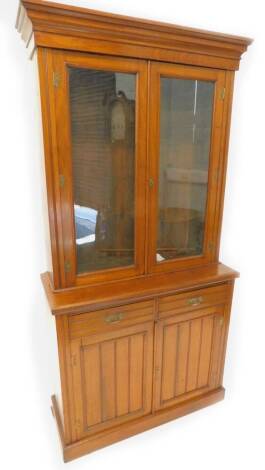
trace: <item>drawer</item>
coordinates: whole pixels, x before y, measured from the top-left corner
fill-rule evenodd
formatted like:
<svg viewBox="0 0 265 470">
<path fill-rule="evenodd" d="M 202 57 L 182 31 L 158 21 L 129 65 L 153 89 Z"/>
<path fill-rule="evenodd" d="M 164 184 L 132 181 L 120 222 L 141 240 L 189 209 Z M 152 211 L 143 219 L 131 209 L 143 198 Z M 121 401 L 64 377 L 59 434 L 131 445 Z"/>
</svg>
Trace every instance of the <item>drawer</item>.
<svg viewBox="0 0 265 470">
<path fill-rule="evenodd" d="M 177 313 L 194 310 L 213 305 L 218 305 L 226 303 L 230 300 L 232 292 L 230 284 L 223 284 L 217 286 L 194 290 L 187 292 L 179 294 L 167 296 L 160 299 L 158 305 L 158 312 L 159 318 L 167 317 L 173 315 Z"/>
<path fill-rule="evenodd" d="M 154 303 L 151 299 L 151 301 L 138 302 L 121 306 L 96 311 L 78 315 L 69 316 L 69 322 L 70 338 L 72 339 L 99 333 L 103 333 L 140 323 L 146 322 L 154 319 Z"/>
</svg>

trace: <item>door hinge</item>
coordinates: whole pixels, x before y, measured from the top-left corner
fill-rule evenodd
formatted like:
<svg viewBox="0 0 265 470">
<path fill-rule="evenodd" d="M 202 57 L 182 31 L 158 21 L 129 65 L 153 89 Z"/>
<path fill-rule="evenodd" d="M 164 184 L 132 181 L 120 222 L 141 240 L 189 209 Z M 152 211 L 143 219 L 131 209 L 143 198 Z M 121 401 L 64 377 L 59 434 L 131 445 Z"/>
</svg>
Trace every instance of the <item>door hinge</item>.
<svg viewBox="0 0 265 470">
<path fill-rule="evenodd" d="M 76 358 L 76 354 L 73 354 L 71 357 L 71 364 L 74 368 L 75 367 L 77 363 Z"/>
<path fill-rule="evenodd" d="M 65 179 L 64 175 L 59 175 L 59 183 L 61 188 L 64 188 L 65 183 Z"/>
<path fill-rule="evenodd" d="M 223 100 L 225 99 L 226 89 L 224 86 L 221 91 L 220 97 L 222 101 Z"/>
<path fill-rule="evenodd" d="M 53 72 L 53 85 L 56 89 L 57 88 L 60 86 L 61 82 L 61 76 L 59 72 Z"/>
<path fill-rule="evenodd" d="M 157 366 L 155 368 L 155 380 L 158 380 L 159 378 L 160 372 L 160 368 L 161 367 Z"/>
<path fill-rule="evenodd" d="M 221 169 L 217 168 L 214 173 L 214 177 L 215 183 L 217 183 L 219 179 L 220 171 L 220 170 Z"/>
<path fill-rule="evenodd" d="M 74 423 L 75 423 L 75 427 L 78 431 L 81 426 L 81 421 L 78 419 L 76 419 Z"/>
<path fill-rule="evenodd" d="M 153 178 L 150 178 L 149 181 L 149 187 L 151 190 L 154 186 L 154 182 Z"/>
<path fill-rule="evenodd" d="M 71 271 L 71 263 L 68 261 L 66 261 L 64 265 L 65 271 L 67 273 Z"/>
<path fill-rule="evenodd" d="M 208 248 L 210 252 L 213 252 L 215 248 L 215 245 L 211 240 L 208 244 Z"/>
</svg>

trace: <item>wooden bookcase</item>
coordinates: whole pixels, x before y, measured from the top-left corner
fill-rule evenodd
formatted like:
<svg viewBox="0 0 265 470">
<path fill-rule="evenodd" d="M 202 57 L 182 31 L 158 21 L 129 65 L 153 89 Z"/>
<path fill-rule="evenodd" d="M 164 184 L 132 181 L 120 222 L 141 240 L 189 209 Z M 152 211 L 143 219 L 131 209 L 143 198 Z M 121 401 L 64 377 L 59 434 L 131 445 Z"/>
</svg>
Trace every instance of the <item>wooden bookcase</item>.
<svg viewBox="0 0 265 470">
<path fill-rule="evenodd" d="M 43 127 L 51 257 L 51 266 L 42 279 L 52 313 L 56 319 L 62 395 L 62 407 L 53 395 L 52 408 L 58 427 L 65 461 L 72 459 L 218 401 L 224 397 L 222 380 L 234 281 L 238 273 L 219 262 L 219 247 L 225 183 L 234 74 L 251 39 L 115 15 L 43 1 L 23 0 L 20 4 L 16 25 L 32 57 L 37 55 L 39 74 Z"/>
</svg>

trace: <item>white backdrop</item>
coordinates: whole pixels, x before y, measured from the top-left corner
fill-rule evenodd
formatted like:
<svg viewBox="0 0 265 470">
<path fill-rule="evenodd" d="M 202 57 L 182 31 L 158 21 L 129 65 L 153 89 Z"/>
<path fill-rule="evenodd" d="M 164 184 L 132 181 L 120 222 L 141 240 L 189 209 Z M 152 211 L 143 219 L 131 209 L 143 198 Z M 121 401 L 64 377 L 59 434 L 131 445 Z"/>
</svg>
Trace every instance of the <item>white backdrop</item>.
<svg viewBox="0 0 265 470">
<path fill-rule="evenodd" d="M 170 1 L 108 0 L 64 1 L 66 3 L 211 30 L 254 37 L 255 41 L 243 59 L 236 77 L 221 251 L 221 261 L 240 271 L 241 277 L 236 284 L 224 382 L 227 389 L 225 401 L 203 410 L 99 451 L 69 464 L 67 468 L 75 470 L 101 470 L 105 464 L 110 469 L 161 468 L 209 469 L 252 468 L 256 470 L 265 468 L 264 445 L 264 427 L 265 289 L 264 282 L 265 216 L 264 143 L 265 103 L 264 88 L 265 66 L 265 36 L 263 2 L 259 0 L 249 2 L 224 0 L 220 3 L 209 0 Z M 2 1 L 0 6 L 0 182 L 1 226 L 0 230 L 1 264 L 1 336 L 0 465 L 2 469 L 52 470 L 65 468 L 62 462 L 55 426 L 49 409 L 50 397 L 54 390 L 54 376 L 51 372 L 52 351 L 54 342 L 53 320 L 49 313 L 38 275 L 46 268 L 42 203 L 40 118 L 38 113 L 36 81 L 32 63 L 27 60 L 25 47 L 14 27 L 18 0 Z"/>
</svg>

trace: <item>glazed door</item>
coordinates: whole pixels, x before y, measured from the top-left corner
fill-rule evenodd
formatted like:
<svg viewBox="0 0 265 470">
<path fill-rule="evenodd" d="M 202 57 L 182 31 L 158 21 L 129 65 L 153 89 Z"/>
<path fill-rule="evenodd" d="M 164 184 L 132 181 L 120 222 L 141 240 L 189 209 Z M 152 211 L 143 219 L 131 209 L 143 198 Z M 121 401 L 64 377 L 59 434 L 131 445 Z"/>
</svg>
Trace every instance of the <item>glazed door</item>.
<svg viewBox="0 0 265 470">
<path fill-rule="evenodd" d="M 52 55 L 53 85 L 56 118 L 54 124 L 56 131 L 56 154 L 54 169 L 57 189 L 59 193 L 57 211 L 61 287 L 118 279 L 142 274 L 144 270 L 146 164 L 147 61 L 54 51 Z"/>
<path fill-rule="evenodd" d="M 224 306 L 211 307 L 173 316 L 159 321 L 156 327 L 154 408 L 156 410 L 168 407 L 216 388 L 220 385 L 226 326 L 225 311 Z"/>
<path fill-rule="evenodd" d="M 116 425 L 146 414 L 151 412 L 152 392 L 153 348 L 153 322 L 148 322 L 125 328 L 115 328 L 110 332 L 102 334 L 96 334 L 71 341 L 72 369 L 74 389 L 74 422 L 75 438 L 79 439 L 87 435 Z"/>
<path fill-rule="evenodd" d="M 149 151 L 149 236 L 148 271 L 159 272 L 207 263 L 215 258 L 217 250 L 217 236 L 219 220 L 218 211 L 221 195 L 221 144 L 223 136 L 223 121 L 225 73 L 222 71 L 168 64 L 151 63 L 150 90 L 151 95 L 150 104 Z"/>
</svg>

